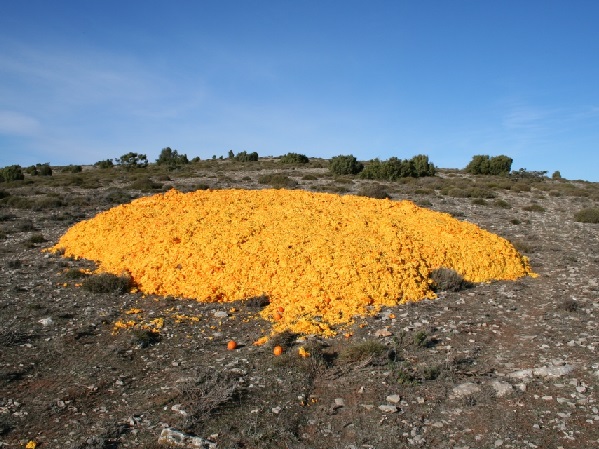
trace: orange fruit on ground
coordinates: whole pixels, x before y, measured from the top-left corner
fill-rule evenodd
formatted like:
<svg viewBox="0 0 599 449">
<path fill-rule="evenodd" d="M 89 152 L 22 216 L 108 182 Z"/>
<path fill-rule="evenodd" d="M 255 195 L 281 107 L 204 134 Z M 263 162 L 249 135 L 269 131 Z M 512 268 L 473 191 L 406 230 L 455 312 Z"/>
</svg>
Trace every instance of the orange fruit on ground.
<svg viewBox="0 0 599 449">
<path fill-rule="evenodd" d="M 275 346 L 273 349 L 273 354 L 276 356 L 280 356 L 283 352 L 283 348 L 280 346 Z"/>
<path fill-rule="evenodd" d="M 227 347 L 228 350 L 233 350 L 237 348 L 237 342 L 233 340 L 232 340 L 228 342 Z"/>
</svg>

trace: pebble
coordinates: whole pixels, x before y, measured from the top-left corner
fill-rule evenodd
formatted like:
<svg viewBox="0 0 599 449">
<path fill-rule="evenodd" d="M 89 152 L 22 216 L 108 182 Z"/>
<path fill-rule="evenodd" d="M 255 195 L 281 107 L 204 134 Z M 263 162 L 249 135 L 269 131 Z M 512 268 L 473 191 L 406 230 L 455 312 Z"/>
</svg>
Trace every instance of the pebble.
<svg viewBox="0 0 599 449">
<path fill-rule="evenodd" d="M 189 435 L 172 428 L 164 428 L 158 440 L 158 444 L 172 445 L 180 447 L 207 449 L 217 449 L 217 444 L 208 440 L 195 436 Z"/>
<path fill-rule="evenodd" d="M 497 397 L 501 397 L 505 396 L 509 394 L 513 391 L 513 387 L 510 383 L 498 381 L 492 381 L 491 384 L 492 388 L 495 390 L 496 394 Z"/>
<path fill-rule="evenodd" d="M 375 334 L 376 337 L 388 337 L 393 335 L 394 334 L 387 329 L 388 328 L 384 328 L 376 331 Z"/>
<path fill-rule="evenodd" d="M 391 405 L 381 405 L 378 407 L 382 412 L 387 413 L 395 413 L 399 410 L 397 406 Z"/>
<path fill-rule="evenodd" d="M 392 395 L 388 395 L 386 398 L 387 401 L 391 403 L 395 403 L 395 404 L 399 402 L 401 398 L 400 397 L 398 394 L 394 394 Z"/>
<path fill-rule="evenodd" d="M 452 396 L 456 398 L 464 397 L 477 392 L 480 391 L 480 386 L 474 383 L 469 382 L 458 385 L 454 388 L 452 392 Z"/>
</svg>

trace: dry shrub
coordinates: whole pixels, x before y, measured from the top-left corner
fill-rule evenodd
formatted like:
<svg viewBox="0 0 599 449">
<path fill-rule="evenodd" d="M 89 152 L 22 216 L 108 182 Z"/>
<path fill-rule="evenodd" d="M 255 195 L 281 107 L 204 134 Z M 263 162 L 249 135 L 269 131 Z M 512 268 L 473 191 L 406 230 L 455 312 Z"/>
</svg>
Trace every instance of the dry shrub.
<svg viewBox="0 0 599 449">
<path fill-rule="evenodd" d="M 285 175 L 277 173 L 262 175 L 258 177 L 258 183 L 261 184 L 269 185 L 274 188 L 278 189 L 285 188 L 293 188 L 297 186 L 297 182 Z"/>
<path fill-rule="evenodd" d="M 122 294 L 127 292 L 131 285 L 131 279 L 127 276 L 119 276 L 108 273 L 103 273 L 96 275 L 92 275 L 83 280 L 82 284 L 82 288 L 93 293 L 113 293 Z"/>
<path fill-rule="evenodd" d="M 366 340 L 348 346 L 343 348 L 339 354 L 339 360 L 348 363 L 360 362 L 380 357 L 388 352 L 388 348 L 381 342 L 377 340 Z"/>
<path fill-rule="evenodd" d="M 446 268 L 439 268 L 432 271 L 430 275 L 430 278 L 433 283 L 434 291 L 448 291 L 457 292 L 470 287 L 472 284 L 464 279 L 459 273 L 452 269 Z"/>
<path fill-rule="evenodd" d="M 193 431 L 199 428 L 213 413 L 226 404 L 232 401 L 239 400 L 243 392 L 243 388 L 238 380 L 238 376 L 227 372 L 215 370 L 211 370 L 208 372 L 200 373 L 195 379 L 184 384 L 180 391 L 182 398 L 182 407 L 187 414 L 183 427 L 186 432 Z"/>
<path fill-rule="evenodd" d="M 372 183 L 374 184 L 369 184 L 364 186 L 356 193 L 360 196 L 372 198 L 377 199 L 389 199 L 390 195 L 383 186 L 377 183 Z"/>
<path fill-rule="evenodd" d="M 575 221 L 583 223 L 599 223 L 599 208 L 594 208 L 586 208 L 579 211 L 575 214 L 574 219 Z"/>
</svg>

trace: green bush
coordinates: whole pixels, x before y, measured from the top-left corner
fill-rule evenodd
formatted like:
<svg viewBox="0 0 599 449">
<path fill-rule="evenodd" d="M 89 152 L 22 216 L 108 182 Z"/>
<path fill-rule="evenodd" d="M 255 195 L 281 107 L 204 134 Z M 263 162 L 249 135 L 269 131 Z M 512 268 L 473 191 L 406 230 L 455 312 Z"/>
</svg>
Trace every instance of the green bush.
<svg viewBox="0 0 599 449">
<path fill-rule="evenodd" d="M 37 164 L 37 168 L 40 176 L 52 176 L 53 172 L 48 162 L 44 164 Z"/>
<path fill-rule="evenodd" d="M 417 155 L 410 159 L 403 160 L 393 157 L 386 161 L 381 161 L 378 159 L 374 159 L 369 162 L 359 176 L 365 179 L 374 179 L 391 181 L 395 181 L 402 178 L 416 178 L 428 176 L 434 176 L 436 172 L 436 168 L 433 164 L 429 162 L 428 156 L 424 155 Z"/>
<path fill-rule="evenodd" d="M 586 208 L 577 212 L 574 217 L 574 221 L 585 223 L 599 223 L 599 208 Z"/>
<path fill-rule="evenodd" d="M 362 163 L 358 162 L 356 158 L 352 155 L 341 155 L 333 157 L 330 161 L 329 168 L 330 172 L 336 175 L 354 175 L 360 173 L 364 167 Z"/>
<path fill-rule="evenodd" d="M 249 162 L 258 161 L 259 157 L 258 153 L 257 152 L 247 153 L 246 151 L 242 151 L 237 154 L 234 158 L 236 161 L 243 162 Z"/>
<path fill-rule="evenodd" d="M 81 165 L 73 165 L 71 164 L 63 169 L 63 172 L 68 173 L 81 173 L 83 170 Z"/>
<path fill-rule="evenodd" d="M 465 169 L 465 172 L 476 175 L 506 175 L 510 173 L 513 160 L 510 158 L 504 155 L 493 157 L 486 155 L 475 155 Z"/>
<path fill-rule="evenodd" d="M 24 175 L 21 166 L 17 165 L 10 165 L 12 166 L 7 166 L 1 169 L 0 170 L 0 182 L 9 182 L 21 180 L 24 180 Z"/>
<path fill-rule="evenodd" d="M 105 160 L 98 161 L 93 165 L 101 169 L 108 169 L 113 167 L 114 165 L 113 161 L 111 159 L 107 159 Z"/>
<path fill-rule="evenodd" d="M 157 165 L 163 165 L 167 166 L 169 170 L 173 170 L 184 165 L 189 163 L 189 161 L 186 154 L 179 154 L 177 150 L 173 150 L 169 147 L 165 147 L 167 148 L 163 148 L 156 162 Z"/>
<path fill-rule="evenodd" d="M 309 158 L 303 154 L 293 153 L 294 152 L 290 152 L 280 157 L 280 161 L 281 163 L 290 164 L 305 164 L 310 162 Z"/>
</svg>

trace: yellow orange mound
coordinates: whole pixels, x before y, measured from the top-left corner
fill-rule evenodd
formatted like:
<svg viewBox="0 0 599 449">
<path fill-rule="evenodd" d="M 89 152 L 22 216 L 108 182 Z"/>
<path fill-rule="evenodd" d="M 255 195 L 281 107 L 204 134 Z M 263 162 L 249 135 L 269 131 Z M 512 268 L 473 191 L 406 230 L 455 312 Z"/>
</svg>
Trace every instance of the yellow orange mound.
<svg viewBox="0 0 599 449">
<path fill-rule="evenodd" d="M 98 262 L 100 270 L 120 274 L 127 271 L 144 293 L 194 298 L 201 301 L 231 301 L 265 294 L 271 299 L 270 305 L 261 312 L 263 317 L 272 320 L 274 331 L 290 330 L 302 333 L 332 334 L 336 326 L 351 322 L 354 317 L 373 313 L 382 306 L 435 297 L 430 287 L 429 275 L 431 270 L 441 267 L 453 268 L 469 281 L 509 280 L 532 274 L 528 262 L 509 242 L 470 223 L 458 221 L 449 215 L 420 208 L 408 201 L 378 200 L 360 197 L 284 190 L 230 190 L 200 191 L 184 194 L 173 190 L 167 193 L 139 199 L 99 214 L 70 228 L 53 249 L 64 249 L 64 256 L 90 259 Z"/>
</svg>

